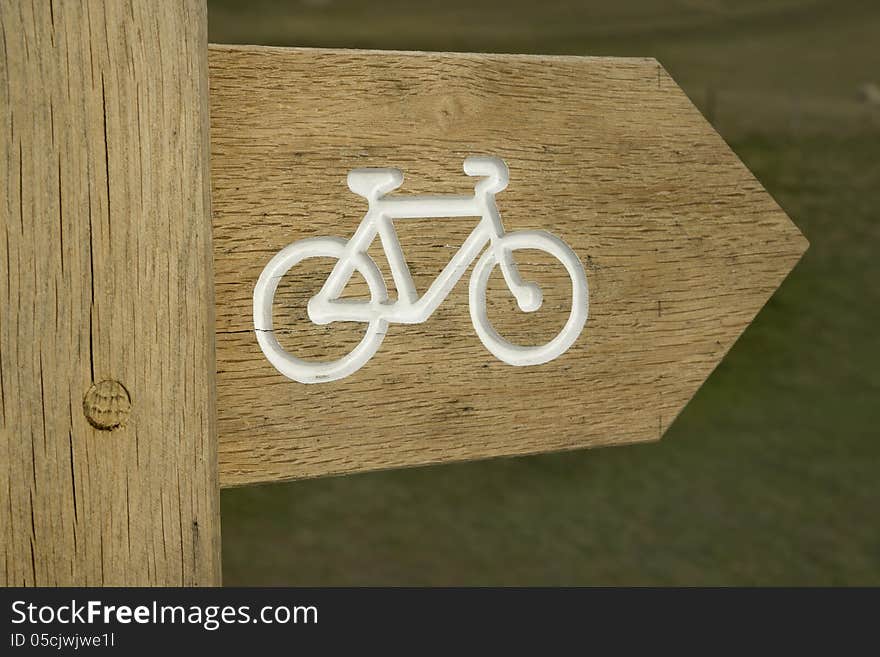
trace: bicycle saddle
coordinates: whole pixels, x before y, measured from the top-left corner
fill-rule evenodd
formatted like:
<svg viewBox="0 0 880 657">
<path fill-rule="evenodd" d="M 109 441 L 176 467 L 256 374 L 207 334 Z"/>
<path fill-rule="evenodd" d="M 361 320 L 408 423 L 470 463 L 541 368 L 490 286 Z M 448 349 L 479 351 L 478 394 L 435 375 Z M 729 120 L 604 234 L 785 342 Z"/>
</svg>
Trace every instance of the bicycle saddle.
<svg viewBox="0 0 880 657">
<path fill-rule="evenodd" d="M 403 182 L 403 174 L 399 169 L 389 168 L 359 168 L 350 171 L 347 178 L 348 187 L 354 193 L 364 197 L 377 196 L 385 194 L 401 186 Z"/>
</svg>

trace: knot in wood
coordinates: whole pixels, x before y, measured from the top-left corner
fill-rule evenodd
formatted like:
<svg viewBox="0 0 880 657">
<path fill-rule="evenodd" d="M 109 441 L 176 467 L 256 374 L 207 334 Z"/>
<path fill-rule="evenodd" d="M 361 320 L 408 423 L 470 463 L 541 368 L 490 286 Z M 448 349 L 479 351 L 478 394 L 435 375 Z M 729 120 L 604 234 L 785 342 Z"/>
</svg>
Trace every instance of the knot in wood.
<svg viewBox="0 0 880 657">
<path fill-rule="evenodd" d="M 83 400 L 83 409 L 88 422 L 97 429 L 111 431 L 123 426 L 129 418 L 131 410 L 131 401 L 129 393 L 123 384 L 118 381 L 109 379 L 93 384 L 86 393 Z"/>
</svg>

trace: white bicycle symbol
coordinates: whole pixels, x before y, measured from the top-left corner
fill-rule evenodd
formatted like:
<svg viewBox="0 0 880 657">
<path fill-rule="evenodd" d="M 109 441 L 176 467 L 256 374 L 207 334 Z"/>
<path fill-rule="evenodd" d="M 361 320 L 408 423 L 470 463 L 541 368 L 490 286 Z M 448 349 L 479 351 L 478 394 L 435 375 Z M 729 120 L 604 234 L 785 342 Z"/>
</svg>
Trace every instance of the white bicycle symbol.
<svg viewBox="0 0 880 657">
<path fill-rule="evenodd" d="M 484 346 L 499 359 L 514 366 L 540 365 L 562 355 L 579 337 L 588 316 L 588 286 L 583 264 L 564 241 L 546 231 L 528 230 L 505 233 L 494 195 L 507 187 L 510 178 L 506 164 L 498 157 L 472 156 L 465 159 L 463 165 L 466 175 L 484 178 L 476 183 L 474 196 L 416 196 L 388 198 L 384 196 L 402 185 L 403 172 L 390 168 L 365 168 L 351 170 L 347 180 L 350 190 L 368 200 L 369 209 L 350 241 L 334 237 L 307 238 L 290 244 L 274 256 L 262 271 L 254 290 L 254 323 L 257 340 L 266 357 L 282 375 L 302 383 L 319 383 L 341 379 L 357 371 L 378 351 L 390 323 L 412 324 L 426 322 L 481 252 L 488 245 L 473 270 L 469 285 L 469 305 L 473 327 Z M 538 249 L 558 259 L 571 277 L 573 301 L 567 322 L 555 338 L 539 346 L 523 346 L 507 342 L 494 328 L 487 318 L 486 291 L 492 268 L 499 263 L 505 281 L 523 312 L 538 311 L 544 298 L 538 284 L 523 282 L 512 254 L 519 249 Z M 350 353 L 336 360 L 320 362 L 299 359 L 283 349 L 273 333 L 272 303 L 280 279 L 303 259 L 325 257 L 339 259 L 320 291 L 308 303 L 308 315 L 313 323 L 360 322 L 368 324 L 364 337 Z M 474 216 L 482 219 L 424 295 L 419 298 L 392 220 Z M 390 302 L 382 273 L 366 252 L 378 233 L 385 251 L 399 298 Z M 338 298 L 356 270 L 364 277 L 370 292 L 370 301 Z"/>
</svg>

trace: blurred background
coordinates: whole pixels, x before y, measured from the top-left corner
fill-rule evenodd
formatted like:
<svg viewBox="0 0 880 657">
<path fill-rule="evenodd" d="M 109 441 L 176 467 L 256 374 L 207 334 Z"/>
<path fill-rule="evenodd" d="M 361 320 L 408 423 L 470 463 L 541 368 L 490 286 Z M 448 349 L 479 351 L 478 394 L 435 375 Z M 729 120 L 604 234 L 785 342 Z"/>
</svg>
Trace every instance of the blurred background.
<svg viewBox="0 0 880 657">
<path fill-rule="evenodd" d="M 525 53 L 656 56 L 810 240 L 812 248 L 659 443 L 368 474 L 227 490 L 222 493 L 223 568 L 226 585 L 831 585 L 880 584 L 880 189 L 880 3 L 875 0 L 542 0 L 439 0 L 431 3 L 412 0 L 208 0 L 210 40 L 219 43 Z"/>
</svg>

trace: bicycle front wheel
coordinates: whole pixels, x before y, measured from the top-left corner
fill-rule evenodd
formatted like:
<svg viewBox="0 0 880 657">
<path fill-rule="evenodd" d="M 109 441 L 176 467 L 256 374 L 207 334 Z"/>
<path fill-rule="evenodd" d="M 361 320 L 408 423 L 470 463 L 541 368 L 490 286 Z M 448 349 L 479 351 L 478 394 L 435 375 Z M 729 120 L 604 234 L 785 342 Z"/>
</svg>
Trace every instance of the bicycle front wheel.
<svg viewBox="0 0 880 657">
<path fill-rule="evenodd" d="M 476 332 L 484 346 L 498 359 L 515 366 L 523 366 L 543 364 L 556 358 L 569 349 L 579 336 L 587 320 L 589 295 L 587 280 L 582 264 L 570 247 L 557 237 L 545 231 L 519 231 L 506 234 L 485 252 L 475 266 L 469 284 L 469 300 L 471 319 Z M 503 338 L 492 325 L 488 318 L 486 296 L 489 278 L 498 261 L 496 253 L 498 249 L 506 249 L 512 252 L 528 249 L 542 251 L 552 256 L 562 264 L 571 279 L 572 289 L 572 302 L 568 319 L 560 332 L 547 343 L 535 346 L 525 346 L 512 343 Z"/>
</svg>

